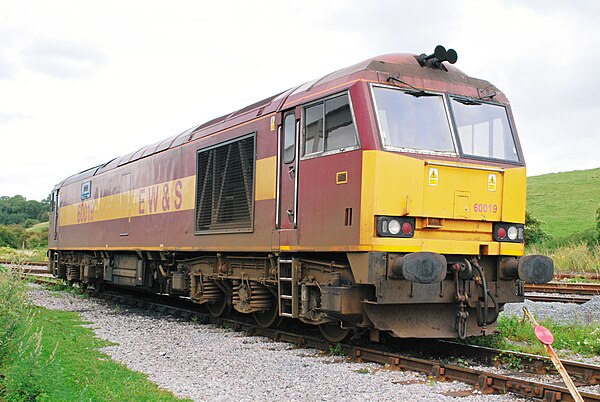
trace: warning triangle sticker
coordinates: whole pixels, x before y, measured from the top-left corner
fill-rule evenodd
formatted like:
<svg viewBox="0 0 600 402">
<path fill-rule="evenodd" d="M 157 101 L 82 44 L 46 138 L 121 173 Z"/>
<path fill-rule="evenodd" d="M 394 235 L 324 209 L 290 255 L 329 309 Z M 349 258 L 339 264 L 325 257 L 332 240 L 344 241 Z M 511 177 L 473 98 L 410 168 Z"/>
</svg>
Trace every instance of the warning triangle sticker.
<svg viewBox="0 0 600 402">
<path fill-rule="evenodd" d="M 497 179 L 495 174 L 490 174 L 488 177 L 488 191 L 494 192 L 496 189 Z"/>
<path fill-rule="evenodd" d="M 428 176 L 428 184 L 431 186 L 437 186 L 438 184 L 438 169 L 436 168 L 430 168 Z"/>
</svg>

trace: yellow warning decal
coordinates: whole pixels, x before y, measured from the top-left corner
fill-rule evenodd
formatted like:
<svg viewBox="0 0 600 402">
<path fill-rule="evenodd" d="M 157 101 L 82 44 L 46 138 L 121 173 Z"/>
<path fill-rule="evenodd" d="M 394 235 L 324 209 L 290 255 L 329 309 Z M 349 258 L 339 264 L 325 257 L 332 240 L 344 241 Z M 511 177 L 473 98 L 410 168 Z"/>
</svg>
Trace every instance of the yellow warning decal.
<svg viewBox="0 0 600 402">
<path fill-rule="evenodd" d="M 428 180 L 428 184 L 431 186 L 437 186 L 438 184 L 439 175 L 438 170 L 437 168 L 430 168 L 429 171 Z"/>
<path fill-rule="evenodd" d="M 497 184 L 497 179 L 496 174 L 489 174 L 488 177 L 488 191 L 493 192 L 497 191 L 496 190 Z"/>
<path fill-rule="evenodd" d="M 275 131 L 275 116 L 271 116 L 270 123 L 270 131 Z"/>
</svg>

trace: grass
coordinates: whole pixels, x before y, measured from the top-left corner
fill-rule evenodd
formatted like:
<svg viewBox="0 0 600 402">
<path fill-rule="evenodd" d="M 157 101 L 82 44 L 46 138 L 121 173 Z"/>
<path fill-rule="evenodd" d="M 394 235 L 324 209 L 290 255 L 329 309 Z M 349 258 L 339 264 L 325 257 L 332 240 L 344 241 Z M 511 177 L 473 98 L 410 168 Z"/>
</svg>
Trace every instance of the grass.
<svg viewBox="0 0 600 402">
<path fill-rule="evenodd" d="M 555 271 L 559 273 L 600 273 L 600 246 L 598 242 L 600 235 L 596 228 L 596 211 L 600 205 L 600 168 L 593 169 L 549 174 L 539 176 L 529 177 L 527 187 L 527 210 L 536 218 L 543 222 L 542 229 L 550 236 L 544 242 L 526 247 L 526 254 L 542 254 L 550 256 L 555 261 Z"/>
<path fill-rule="evenodd" d="M 527 254 L 543 254 L 552 258 L 555 264 L 555 272 L 560 273 L 569 273 L 582 274 L 591 273 L 600 274 L 600 244 L 596 244 L 592 247 L 586 242 L 562 245 L 561 246 L 535 245 L 527 248 Z"/>
<path fill-rule="evenodd" d="M 22 264 L 28 262 L 32 262 L 47 261 L 47 249 L 15 249 L 8 247 L 0 247 L 0 260 L 8 261 L 14 263 L 18 264 Z"/>
<path fill-rule="evenodd" d="M 334 356 L 345 356 L 345 354 L 342 345 L 339 343 L 334 344 L 336 345 L 330 345 L 329 348 L 329 353 Z"/>
<path fill-rule="evenodd" d="M 527 208 L 537 218 L 545 222 L 544 228 L 553 239 L 560 239 L 575 236 L 573 240 L 577 240 L 577 235 L 587 231 L 593 231 L 595 223 L 595 212 L 600 203 L 600 168 L 594 169 L 547 174 L 527 178 Z"/>
<path fill-rule="evenodd" d="M 541 355 L 546 355 L 545 349 L 534 333 L 532 325 L 527 321 L 514 316 L 500 316 L 498 323 L 499 333 L 483 337 L 468 338 L 467 342 L 478 345 Z M 554 336 L 553 348 L 561 358 L 570 358 L 574 353 L 589 357 L 600 355 L 600 324 L 583 325 L 579 324 L 564 324 L 548 319 L 540 322 L 541 325 L 549 329 Z M 510 360 L 500 362 L 506 365 L 515 364 L 507 357 L 503 357 Z"/>
<path fill-rule="evenodd" d="M 78 315 L 70 312 L 54 311 L 28 305 L 26 301 L 26 288 L 23 282 L 5 272 L 0 272 L 0 346 L 0 400 L 15 401 L 54 400 L 83 400 L 128 401 L 146 400 L 159 401 L 173 401 L 178 400 L 169 392 L 159 389 L 157 385 L 149 381 L 144 374 L 132 371 L 122 364 L 113 361 L 98 349 L 110 345 L 107 341 L 96 338 L 92 330 L 88 328 Z"/>
<path fill-rule="evenodd" d="M 554 336 L 554 342 L 552 346 L 556 350 L 558 354 L 567 357 L 572 353 L 577 353 L 586 356 L 595 356 L 600 355 L 600 325 L 596 324 L 583 325 L 579 324 L 567 324 L 560 323 L 547 319 L 539 323 L 549 329 Z M 503 319 L 500 325 L 503 335 L 507 338 L 509 343 L 514 349 L 529 353 L 546 354 L 542 345 L 535 336 L 533 328 L 531 324 L 512 316 Z"/>
<path fill-rule="evenodd" d="M 47 235 L 49 228 L 49 223 L 48 221 L 46 222 L 42 222 L 30 227 L 26 229 L 27 232 L 38 233 L 46 233 Z"/>
</svg>

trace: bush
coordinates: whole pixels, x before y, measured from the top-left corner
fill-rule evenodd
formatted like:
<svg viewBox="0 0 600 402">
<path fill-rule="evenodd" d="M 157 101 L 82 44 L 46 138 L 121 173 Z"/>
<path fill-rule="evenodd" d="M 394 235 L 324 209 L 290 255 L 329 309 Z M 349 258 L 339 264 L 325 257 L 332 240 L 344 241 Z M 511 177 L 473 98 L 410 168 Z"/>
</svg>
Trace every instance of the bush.
<svg viewBox="0 0 600 402">
<path fill-rule="evenodd" d="M 36 219 L 35 219 L 27 218 L 29 219 L 25 219 L 20 225 L 27 229 L 32 227 L 40 223 L 41 222 Z"/>
<path fill-rule="evenodd" d="M 0 247 L 5 246 L 3 247 L 21 248 L 23 244 L 25 237 L 25 231 L 23 227 L 17 225 L 13 225 L 7 226 L 0 225 Z"/>
<path fill-rule="evenodd" d="M 25 246 L 30 249 L 47 248 L 48 246 L 48 233 L 42 233 L 28 232 L 25 241 Z"/>
<path fill-rule="evenodd" d="M 597 240 L 599 244 L 600 242 L 600 203 L 598 207 L 596 210 L 596 222 Z"/>
<path fill-rule="evenodd" d="M 530 211 L 526 211 L 525 225 L 524 234 L 524 240 L 526 245 L 530 245 L 537 244 L 541 243 L 549 238 L 548 235 L 542 227 L 546 223 L 534 217 Z"/>
</svg>

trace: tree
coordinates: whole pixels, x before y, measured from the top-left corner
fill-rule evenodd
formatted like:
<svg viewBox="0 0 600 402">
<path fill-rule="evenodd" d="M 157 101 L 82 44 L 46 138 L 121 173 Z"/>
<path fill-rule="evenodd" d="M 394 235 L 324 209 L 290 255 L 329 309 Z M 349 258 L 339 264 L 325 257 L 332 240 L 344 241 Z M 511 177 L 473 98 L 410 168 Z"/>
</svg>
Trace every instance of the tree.
<svg viewBox="0 0 600 402">
<path fill-rule="evenodd" d="M 0 246 L 4 247 L 19 248 L 22 246 L 26 231 L 21 227 L 17 225 L 13 225 L 7 226 L 0 225 Z"/>
<path fill-rule="evenodd" d="M 24 197 L 20 195 L 16 195 L 12 197 L 4 196 L 0 197 L 0 224 L 7 225 L 17 224 L 22 225 L 26 222 L 31 223 L 31 220 L 42 221 L 47 221 L 48 219 L 50 208 L 50 203 L 48 199 L 41 202 L 33 200 L 28 200 Z"/>
</svg>

